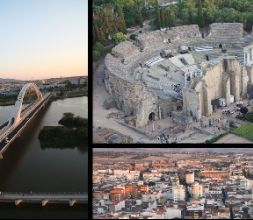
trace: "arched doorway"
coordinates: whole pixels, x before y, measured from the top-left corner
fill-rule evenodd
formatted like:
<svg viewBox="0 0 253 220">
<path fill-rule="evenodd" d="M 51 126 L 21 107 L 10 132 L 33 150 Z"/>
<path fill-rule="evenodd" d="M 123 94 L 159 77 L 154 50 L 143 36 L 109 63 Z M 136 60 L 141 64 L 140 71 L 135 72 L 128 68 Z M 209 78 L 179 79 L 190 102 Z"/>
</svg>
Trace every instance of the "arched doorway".
<svg viewBox="0 0 253 220">
<path fill-rule="evenodd" d="M 155 121 L 155 113 L 153 112 L 152 111 L 149 115 L 149 121 Z"/>
<path fill-rule="evenodd" d="M 219 44 L 219 48 L 222 48 L 222 44 Z"/>
</svg>

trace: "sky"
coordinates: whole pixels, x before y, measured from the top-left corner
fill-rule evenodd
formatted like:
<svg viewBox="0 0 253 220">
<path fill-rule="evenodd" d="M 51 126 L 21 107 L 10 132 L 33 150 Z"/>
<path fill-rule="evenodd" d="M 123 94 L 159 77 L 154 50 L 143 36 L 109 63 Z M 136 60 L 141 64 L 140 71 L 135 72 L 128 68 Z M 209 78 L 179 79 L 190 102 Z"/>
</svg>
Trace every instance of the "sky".
<svg viewBox="0 0 253 220">
<path fill-rule="evenodd" d="M 9 78 L 25 80 L 46 79 L 46 78 L 72 76 L 88 75 L 88 0 L 0 0 L 0 78 Z"/>
</svg>

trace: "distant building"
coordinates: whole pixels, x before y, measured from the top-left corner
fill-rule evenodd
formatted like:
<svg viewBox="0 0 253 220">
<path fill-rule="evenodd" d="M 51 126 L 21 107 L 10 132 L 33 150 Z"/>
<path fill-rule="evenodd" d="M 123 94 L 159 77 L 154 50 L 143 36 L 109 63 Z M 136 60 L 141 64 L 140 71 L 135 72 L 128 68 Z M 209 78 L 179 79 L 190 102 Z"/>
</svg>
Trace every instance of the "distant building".
<svg viewBox="0 0 253 220">
<path fill-rule="evenodd" d="M 175 202 L 178 201 L 184 201 L 185 199 L 185 195 L 186 195 L 184 186 L 182 185 L 173 185 L 172 188 L 172 198 Z"/>
<path fill-rule="evenodd" d="M 202 171 L 201 174 L 202 177 L 207 178 L 228 178 L 230 176 L 230 172 L 228 171 Z"/>
<path fill-rule="evenodd" d="M 199 182 L 194 182 L 196 183 L 192 184 L 191 189 L 190 187 L 191 194 L 194 199 L 197 199 L 203 196 L 203 185 L 198 183 Z"/>
<path fill-rule="evenodd" d="M 185 175 L 186 184 L 193 184 L 194 182 L 194 172 L 187 172 Z"/>
</svg>

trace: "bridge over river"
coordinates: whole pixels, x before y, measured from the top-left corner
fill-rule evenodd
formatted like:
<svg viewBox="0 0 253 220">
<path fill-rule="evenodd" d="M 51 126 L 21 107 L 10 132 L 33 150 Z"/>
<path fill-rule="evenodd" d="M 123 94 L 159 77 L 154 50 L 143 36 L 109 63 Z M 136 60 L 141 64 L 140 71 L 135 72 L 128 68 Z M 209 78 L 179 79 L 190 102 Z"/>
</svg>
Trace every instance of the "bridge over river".
<svg viewBox="0 0 253 220">
<path fill-rule="evenodd" d="M 73 206 L 76 204 L 88 204 L 88 193 L 83 192 L 75 193 L 31 193 L 22 193 L 4 192 L 0 192 L 0 203 L 13 203 L 17 206 L 22 203 L 38 203 L 43 205 L 41 206 L 45 206 L 48 204 L 70 204 L 68 205 Z"/>
<path fill-rule="evenodd" d="M 52 94 L 48 93 L 43 96 L 36 85 L 32 83 L 29 83 L 24 85 L 24 86 L 21 90 L 16 101 L 12 112 L 11 112 L 9 120 L 4 123 L 0 126 L 0 159 L 3 159 L 3 154 L 8 148 L 15 139 L 16 139 L 29 123 L 45 105 L 46 103 L 49 99 L 51 95 Z M 37 101 L 30 105 L 29 104 L 29 108 L 26 107 L 24 111 L 23 106 L 23 101 L 26 94 L 29 90 L 30 89 L 31 89 L 35 92 L 37 97 Z"/>
</svg>

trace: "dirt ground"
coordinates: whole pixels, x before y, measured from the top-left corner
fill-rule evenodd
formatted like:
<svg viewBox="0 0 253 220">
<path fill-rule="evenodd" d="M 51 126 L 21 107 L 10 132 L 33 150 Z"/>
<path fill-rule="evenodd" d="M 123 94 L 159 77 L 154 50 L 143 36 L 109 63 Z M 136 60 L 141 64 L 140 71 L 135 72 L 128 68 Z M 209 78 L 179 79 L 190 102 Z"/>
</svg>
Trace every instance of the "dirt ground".
<svg viewBox="0 0 253 220">
<path fill-rule="evenodd" d="M 253 143 L 252 141 L 245 139 L 247 138 L 240 137 L 236 135 L 233 134 L 229 134 L 225 136 L 220 139 L 216 142 L 214 143 Z"/>
<path fill-rule="evenodd" d="M 103 107 L 103 104 L 106 99 L 109 98 L 109 95 L 105 89 L 104 82 L 103 84 L 104 64 L 104 60 L 101 60 L 99 65 L 98 66 L 94 68 L 93 79 L 93 127 L 101 127 L 115 130 L 119 133 L 123 134 L 126 136 L 130 136 L 133 140 L 133 142 L 150 143 L 152 143 L 152 140 L 151 140 L 144 135 L 141 134 L 134 131 L 127 127 L 123 126 L 119 124 L 112 118 L 107 118 L 107 115 L 114 112 L 118 112 L 118 110 L 114 108 L 112 108 L 108 110 Z M 98 135 L 94 133 L 93 136 L 93 142 L 96 143 L 100 143 L 101 139 L 97 140 L 98 136 Z M 93 131 L 96 132 L 96 130 Z"/>
<path fill-rule="evenodd" d="M 93 142 L 98 143 L 107 143 L 111 136 L 116 134 L 122 141 L 119 143 L 132 143 L 132 138 L 128 136 L 126 136 L 116 131 L 116 130 L 104 128 L 93 128 L 93 137 L 95 141 Z"/>
</svg>

